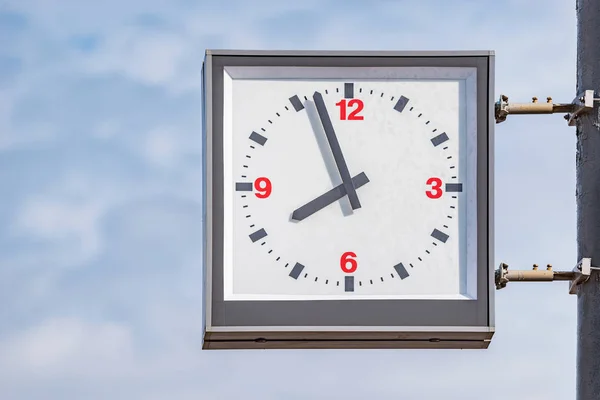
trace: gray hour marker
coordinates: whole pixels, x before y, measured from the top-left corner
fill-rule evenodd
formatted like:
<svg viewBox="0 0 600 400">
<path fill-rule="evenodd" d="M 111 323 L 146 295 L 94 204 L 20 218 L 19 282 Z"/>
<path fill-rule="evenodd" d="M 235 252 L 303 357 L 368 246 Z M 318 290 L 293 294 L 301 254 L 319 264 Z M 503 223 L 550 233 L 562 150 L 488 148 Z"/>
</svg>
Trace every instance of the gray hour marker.
<svg viewBox="0 0 600 400">
<path fill-rule="evenodd" d="M 254 141 L 262 146 L 266 143 L 267 139 L 267 138 L 253 131 L 249 137 L 249 139 Z"/>
<path fill-rule="evenodd" d="M 346 276 L 345 279 L 345 292 L 353 292 L 354 290 L 354 277 L 352 276 Z"/>
<path fill-rule="evenodd" d="M 446 242 L 449 237 L 448 235 L 436 229 L 434 229 L 431 235 L 431 236 L 440 241 L 444 243 Z"/>
<path fill-rule="evenodd" d="M 447 183 L 446 186 L 446 192 L 461 192 L 463 191 L 462 184 L 463 183 Z"/>
<path fill-rule="evenodd" d="M 354 96 L 354 84 L 352 83 L 345 83 L 344 86 L 344 97 L 347 98 L 353 98 Z"/>
<path fill-rule="evenodd" d="M 408 277 L 409 275 L 409 274 L 403 264 L 404 263 L 400 263 L 396 265 L 395 264 L 394 268 L 401 279 L 404 279 Z"/>
<path fill-rule="evenodd" d="M 253 190 L 253 186 L 251 182 L 237 182 L 236 185 L 236 191 L 251 191 Z"/>
<path fill-rule="evenodd" d="M 449 138 L 445 132 L 431 139 L 431 141 L 435 147 L 449 140 Z"/>
<path fill-rule="evenodd" d="M 295 95 L 290 98 L 289 99 L 294 108 L 297 112 L 303 109 L 304 109 L 304 107 L 301 101 L 297 95 Z"/>
<path fill-rule="evenodd" d="M 263 229 L 261 229 L 257 231 L 249 235 L 249 236 L 253 243 L 267 236 L 267 232 Z"/>
<path fill-rule="evenodd" d="M 402 112 L 406 106 L 409 100 L 409 99 L 404 96 L 401 96 L 397 102 L 394 107 L 395 110 L 399 112 Z"/>
<path fill-rule="evenodd" d="M 300 275 L 303 269 L 304 269 L 304 265 L 300 264 L 301 263 L 296 263 L 289 274 L 289 276 L 295 279 L 297 279 Z"/>
</svg>

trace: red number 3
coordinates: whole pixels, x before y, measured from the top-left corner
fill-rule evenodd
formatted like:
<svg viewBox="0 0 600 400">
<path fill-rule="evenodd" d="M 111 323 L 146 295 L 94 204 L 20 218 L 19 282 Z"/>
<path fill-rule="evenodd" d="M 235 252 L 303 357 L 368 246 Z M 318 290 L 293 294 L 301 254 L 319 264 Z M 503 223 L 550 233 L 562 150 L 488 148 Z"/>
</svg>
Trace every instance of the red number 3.
<svg viewBox="0 0 600 400">
<path fill-rule="evenodd" d="M 428 190 L 425 192 L 427 196 L 428 197 L 432 199 L 437 199 L 441 197 L 443 192 L 442 191 L 442 180 L 436 177 L 432 177 L 427 180 L 426 184 L 431 186 L 432 190 Z"/>
</svg>

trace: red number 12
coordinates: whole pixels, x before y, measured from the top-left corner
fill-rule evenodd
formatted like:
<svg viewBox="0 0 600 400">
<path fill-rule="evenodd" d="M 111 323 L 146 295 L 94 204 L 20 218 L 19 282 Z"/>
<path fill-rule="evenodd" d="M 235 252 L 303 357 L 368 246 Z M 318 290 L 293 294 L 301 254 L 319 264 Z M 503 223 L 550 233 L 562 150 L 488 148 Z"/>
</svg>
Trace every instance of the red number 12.
<svg viewBox="0 0 600 400">
<path fill-rule="evenodd" d="M 344 99 L 335 104 L 340 108 L 340 120 L 364 120 L 364 116 L 358 114 L 364 109 L 364 104 L 362 100 L 358 99 L 352 99 L 348 102 Z M 346 107 L 351 108 L 353 107 L 356 106 L 356 108 L 350 112 L 350 113 L 347 117 L 347 112 Z"/>
</svg>

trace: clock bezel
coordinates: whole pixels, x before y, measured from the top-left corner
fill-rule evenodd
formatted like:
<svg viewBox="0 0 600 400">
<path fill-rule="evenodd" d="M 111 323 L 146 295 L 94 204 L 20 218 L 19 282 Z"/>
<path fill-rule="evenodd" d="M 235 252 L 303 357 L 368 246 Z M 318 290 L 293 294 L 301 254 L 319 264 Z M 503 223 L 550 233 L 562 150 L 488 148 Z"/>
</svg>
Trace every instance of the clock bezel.
<svg viewBox="0 0 600 400">
<path fill-rule="evenodd" d="M 257 338 L 278 341 L 261 347 L 287 347 L 297 340 L 302 340 L 305 347 L 322 347 L 325 340 L 332 347 L 339 347 L 341 340 L 355 339 L 364 344 L 373 336 L 380 340 L 395 339 L 393 347 L 403 347 L 407 345 L 406 339 L 398 339 L 398 333 L 403 332 L 414 340 L 430 340 L 451 334 L 453 341 L 432 342 L 455 348 L 452 343 L 460 343 L 461 348 L 471 346 L 458 340 L 464 337 L 472 346 L 479 347 L 494 334 L 493 248 L 493 77 L 494 59 L 493 52 L 321 52 L 291 51 L 208 51 L 203 66 L 203 145 L 204 167 L 203 171 L 204 263 L 204 303 L 203 312 L 204 348 L 238 348 L 257 347 Z M 477 299 L 461 300 L 328 300 L 306 301 L 249 300 L 223 301 L 223 88 L 224 70 L 226 66 L 248 66 L 383 67 L 471 67 L 477 70 L 477 265 Z"/>
</svg>

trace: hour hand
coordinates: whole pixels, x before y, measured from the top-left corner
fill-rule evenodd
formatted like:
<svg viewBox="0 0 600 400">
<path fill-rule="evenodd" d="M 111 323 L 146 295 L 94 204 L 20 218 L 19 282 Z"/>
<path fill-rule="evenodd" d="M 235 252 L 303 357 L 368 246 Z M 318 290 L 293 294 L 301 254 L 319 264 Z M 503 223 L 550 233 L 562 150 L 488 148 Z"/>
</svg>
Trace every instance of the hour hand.
<svg viewBox="0 0 600 400">
<path fill-rule="evenodd" d="M 292 214 L 292 220 L 297 221 L 301 221 L 311 215 L 324 208 L 345 196 L 347 194 L 345 185 L 342 183 L 329 191 L 321 195 L 297 209 Z M 365 173 L 362 172 L 351 179 L 354 188 L 357 189 L 365 185 L 369 180 Z"/>
</svg>

